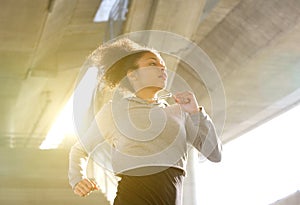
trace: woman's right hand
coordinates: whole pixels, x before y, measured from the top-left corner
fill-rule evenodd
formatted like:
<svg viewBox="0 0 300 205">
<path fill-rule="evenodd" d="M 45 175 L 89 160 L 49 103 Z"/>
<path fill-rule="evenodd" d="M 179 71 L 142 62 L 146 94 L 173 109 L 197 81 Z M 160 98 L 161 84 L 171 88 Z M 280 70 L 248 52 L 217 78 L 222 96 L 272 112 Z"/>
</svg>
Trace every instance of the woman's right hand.
<svg viewBox="0 0 300 205">
<path fill-rule="evenodd" d="M 95 181 L 94 181 L 86 178 L 84 179 L 83 179 L 75 185 L 74 189 L 74 193 L 79 196 L 82 197 L 88 196 L 92 191 L 97 190 L 98 190 L 98 187 Z"/>
</svg>

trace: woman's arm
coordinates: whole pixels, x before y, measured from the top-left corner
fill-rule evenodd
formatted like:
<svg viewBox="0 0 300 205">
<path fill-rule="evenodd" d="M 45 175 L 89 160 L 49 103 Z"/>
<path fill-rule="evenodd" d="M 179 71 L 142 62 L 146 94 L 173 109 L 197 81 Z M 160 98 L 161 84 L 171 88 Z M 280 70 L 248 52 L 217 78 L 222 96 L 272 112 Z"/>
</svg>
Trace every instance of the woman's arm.
<svg viewBox="0 0 300 205">
<path fill-rule="evenodd" d="M 188 91 L 177 93 L 174 97 L 175 101 L 180 105 L 182 110 L 187 113 L 186 122 L 187 139 L 191 144 L 207 158 L 211 161 L 216 162 L 221 161 L 221 153 L 222 147 L 221 142 L 218 137 L 215 127 L 212 121 L 205 111 L 204 108 L 199 106 L 197 101 L 193 93 Z"/>
<path fill-rule="evenodd" d="M 73 189 L 75 194 L 76 194 L 82 197 L 88 195 L 91 191 L 98 190 L 97 185 L 93 180 L 87 178 L 86 174 L 87 160 L 88 157 L 82 146 L 81 146 L 79 142 L 78 142 L 74 145 L 73 145 L 70 151 L 69 158 L 69 173 L 68 171 L 69 182 Z"/>
<path fill-rule="evenodd" d="M 101 144 L 105 145 L 106 141 L 103 136 L 109 136 L 111 131 L 111 127 L 109 123 L 111 123 L 110 110 L 110 104 L 106 104 L 97 114 L 91 123 L 89 127 L 82 136 L 80 136 L 79 142 L 72 146 L 69 156 L 69 182 L 73 189 L 75 194 L 80 196 L 84 196 L 88 195 L 92 191 L 98 189 L 96 184 L 93 180 L 88 178 L 86 174 L 86 170 L 88 161 L 88 153 L 93 153 L 98 146 L 98 149 Z"/>
<path fill-rule="evenodd" d="M 191 144 L 208 159 L 213 162 L 220 162 L 221 160 L 222 145 L 221 141 L 218 137 L 214 124 L 208 115 L 205 111 L 203 107 L 200 107 L 198 113 L 194 113 L 187 116 L 187 124 L 186 126 L 188 138 Z"/>
<path fill-rule="evenodd" d="M 72 146 L 69 155 L 69 173 L 68 171 L 69 182 L 72 188 L 74 188 L 76 184 L 86 176 L 86 172 L 87 160 L 88 156 L 79 142 L 78 142 Z"/>
</svg>

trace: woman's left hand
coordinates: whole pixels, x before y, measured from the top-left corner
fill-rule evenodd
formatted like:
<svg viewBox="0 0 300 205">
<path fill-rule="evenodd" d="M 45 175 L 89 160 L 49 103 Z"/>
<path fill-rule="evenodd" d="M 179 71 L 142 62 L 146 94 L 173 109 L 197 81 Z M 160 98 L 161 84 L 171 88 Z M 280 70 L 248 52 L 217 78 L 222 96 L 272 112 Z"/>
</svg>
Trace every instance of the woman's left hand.
<svg viewBox="0 0 300 205">
<path fill-rule="evenodd" d="M 199 106 L 195 96 L 192 92 L 188 91 L 183 91 L 185 92 L 180 92 L 173 95 L 173 97 L 176 103 L 180 104 L 180 105 L 183 110 L 183 111 L 187 112 L 191 114 L 198 112 L 199 112 Z"/>
</svg>

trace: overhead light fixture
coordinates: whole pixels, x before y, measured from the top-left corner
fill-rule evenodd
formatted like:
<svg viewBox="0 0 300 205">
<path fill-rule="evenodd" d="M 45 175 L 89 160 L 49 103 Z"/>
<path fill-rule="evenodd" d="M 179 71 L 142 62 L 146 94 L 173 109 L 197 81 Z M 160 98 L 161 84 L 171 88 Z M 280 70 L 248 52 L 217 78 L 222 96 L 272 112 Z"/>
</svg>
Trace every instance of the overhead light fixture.
<svg viewBox="0 0 300 205">
<path fill-rule="evenodd" d="M 102 1 L 97 11 L 93 21 L 96 22 L 104 22 L 108 21 L 110 12 L 112 8 L 116 2 L 117 1 L 119 0 L 102 0 Z"/>
</svg>

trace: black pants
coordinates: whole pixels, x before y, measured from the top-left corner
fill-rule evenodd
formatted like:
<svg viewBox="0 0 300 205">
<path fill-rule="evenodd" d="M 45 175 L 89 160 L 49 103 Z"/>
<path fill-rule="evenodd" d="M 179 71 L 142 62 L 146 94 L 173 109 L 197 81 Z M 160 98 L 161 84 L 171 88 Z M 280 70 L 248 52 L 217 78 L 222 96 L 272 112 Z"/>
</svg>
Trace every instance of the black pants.
<svg viewBox="0 0 300 205">
<path fill-rule="evenodd" d="M 179 169 L 175 168 L 168 168 L 161 172 L 149 175 L 143 176 L 138 176 L 122 175 L 121 179 L 118 183 L 117 195 L 114 201 L 114 205 L 182 205 L 182 191 L 183 171 Z"/>
</svg>

